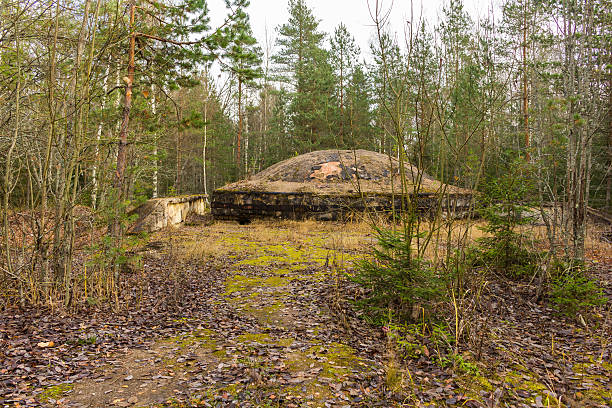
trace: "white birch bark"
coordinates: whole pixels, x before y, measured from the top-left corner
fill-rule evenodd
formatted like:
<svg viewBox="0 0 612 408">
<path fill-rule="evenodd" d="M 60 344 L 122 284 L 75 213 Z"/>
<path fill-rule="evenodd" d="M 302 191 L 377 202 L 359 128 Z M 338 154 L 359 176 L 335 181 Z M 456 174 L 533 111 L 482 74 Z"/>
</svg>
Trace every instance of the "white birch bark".
<svg viewBox="0 0 612 408">
<path fill-rule="evenodd" d="M 92 193 L 92 208 L 95 210 L 97 207 L 97 198 L 99 186 L 98 173 L 99 151 L 100 147 L 100 143 L 103 126 L 103 122 L 101 119 L 97 127 L 95 148 L 94 163 L 92 169 L 92 182 L 93 186 Z M 110 72 L 110 57 L 109 62 L 106 68 L 103 83 L 103 92 L 104 94 L 101 101 L 101 110 L 104 111 L 106 104 L 106 95 L 108 91 L 108 79 Z"/>
<path fill-rule="evenodd" d="M 157 159 L 158 153 L 158 143 L 157 136 L 155 135 L 153 155 L 154 159 L 153 180 L 152 179 L 153 185 L 153 190 L 152 197 L 157 199 L 158 195 L 158 157 Z M 151 110 L 154 121 L 157 121 L 156 116 L 156 99 L 155 86 L 153 83 L 151 91 Z"/>
</svg>

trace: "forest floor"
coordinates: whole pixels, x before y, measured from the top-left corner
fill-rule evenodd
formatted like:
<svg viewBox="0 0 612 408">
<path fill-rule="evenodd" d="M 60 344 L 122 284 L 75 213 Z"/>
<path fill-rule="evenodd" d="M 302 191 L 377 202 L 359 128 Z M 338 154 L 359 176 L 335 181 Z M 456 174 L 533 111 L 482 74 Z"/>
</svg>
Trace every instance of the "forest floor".
<svg viewBox="0 0 612 408">
<path fill-rule="evenodd" d="M 221 222 L 210 225 L 194 223 L 153 234 L 139 252 L 141 265 L 127 274 L 124 310 L 100 310 L 94 307 L 66 316 L 39 310 L 6 312 L 0 315 L 0 406 L 110 407 L 147 406 L 172 407 L 380 407 L 402 406 L 529 407 L 604 407 L 612 404 L 612 325 L 609 305 L 596 310 L 586 324 L 559 315 L 546 303 L 536 302 L 533 286 L 496 279 L 483 288 L 483 307 L 474 312 L 480 343 L 460 346 L 454 361 L 436 359 L 435 344 L 421 344 L 413 358 L 400 362 L 385 330 L 365 323 L 349 302 L 360 295 L 360 289 L 345 278 L 351 273 L 354 261 L 369 255 L 375 239 L 367 225 L 305 222 L 258 222 L 245 226 Z M 590 247 L 591 263 L 609 299 L 612 295 L 612 245 L 603 243 Z"/>
</svg>

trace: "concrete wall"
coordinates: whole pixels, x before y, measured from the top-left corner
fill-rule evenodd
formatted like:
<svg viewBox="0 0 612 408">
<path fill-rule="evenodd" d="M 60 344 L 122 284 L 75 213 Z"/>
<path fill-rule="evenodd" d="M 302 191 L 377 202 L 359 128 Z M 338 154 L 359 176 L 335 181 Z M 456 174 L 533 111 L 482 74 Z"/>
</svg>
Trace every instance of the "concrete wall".
<svg viewBox="0 0 612 408">
<path fill-rule="evenodd" d="M 394 196 L 388 194 L 346 195 L 322 195 L 311 193 L 287 193 L 243 192 L 218 190 L 212 193 L 211 212 L 215 219 L 246 221 L 256 218 L 275 218 L 298 219 L 313 218 L 319 220 L 335 220 L 348 218 L 354 213 L 368 211 L 387 213 L 394 208 L 402 208 L 402 197 L 398 195 Z M 444 216 L 460 218 L 466 214 L 471 200 L 471 194 L 448 194 L 441 204 L 441 209 Z M 435 194 L 419 194 L 417 198 L 417 211 L 423 214 L 432 213 L 437 210 L 438 200 Z"/>
<path fill-rule="evenodd" d="M 186 196 L 151 199 L 129 213 L 129 215 L 138 214 L 138 219 L 128 228 L 128 233 L 149 232 L 157 231 L 169 225 L 176 225 L 185 221 L 188 215 L 192 213 L 200 215 L 204 215 L 207 212 L 206 195 L 192 195 Z"/>
</svg>

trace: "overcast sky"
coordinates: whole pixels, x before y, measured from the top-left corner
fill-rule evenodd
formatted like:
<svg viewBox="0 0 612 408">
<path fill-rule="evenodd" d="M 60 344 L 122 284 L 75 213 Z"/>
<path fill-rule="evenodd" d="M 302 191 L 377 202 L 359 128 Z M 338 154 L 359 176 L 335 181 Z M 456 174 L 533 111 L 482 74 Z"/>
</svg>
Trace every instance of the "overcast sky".
<svg viewBox="0 0 612 408">
<path fill-rule="evenodd" d="M 362 51 L 362 57 L 367 58 L 369 53 L 369 41 L 374 33 L 373 23 L 368 6 L 368 0 L 306 0 L 307 5 L 313 10 L 314 14 L 320 21 L 320 30 L 332 35 L 334 30 L 342 21 L 347 26 L 349 31 L 355 38 Z M 276 35 L 276 27 L 287 22 L 288 18 L 288 0 L 251 0 L 251 4 L 248 10 L 253 31 L 261 47 L 265 53 L 266 27 L 273 46 Z M 393 6 L 390 22 L 394 31 L 398 32 L 403 37 L 405 22 L 410 20 L 410 0 L 378 0 L 385 10 Z M 442 11 L 442 6 L 446 0 L 414 0 L 413 4 L 414 16 L 413 20 L 417 22 L 422 10 L 423 15 L 431 23 L 435 22 Z M 497 7 L 501 0 L 464 0 L 465 8 L 475 21 L 480 17 L 486 16 L 493 3 Z M 213 24 L 221 20 L 225 14 L 224 0 L 209 0 L 209 6 Z M 376 0 L 369 0 L 372 9 Z"/>
</svg>

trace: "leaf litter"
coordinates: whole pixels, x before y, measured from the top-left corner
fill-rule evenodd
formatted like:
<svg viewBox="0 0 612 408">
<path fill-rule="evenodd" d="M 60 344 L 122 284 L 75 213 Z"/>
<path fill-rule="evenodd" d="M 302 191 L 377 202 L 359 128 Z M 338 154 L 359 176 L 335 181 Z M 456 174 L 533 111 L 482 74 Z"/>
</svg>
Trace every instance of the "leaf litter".
<svg viewBox="0 0 612 408">
<path fill-rule="evenodd" d="M 461 406 L 476 407 L 610 406 L 610 317 L 608 309 L 593 327 L 584 328 L 532 299 L 532 287 L 501 282 L 490 284 L 485 295 L 489 306 L 478 312 L 485 341 L 479 346 L 481 374 L 469 377 L 450 366 L 442 368 L 428 348 L 421 356 L 400 362 L 401 387 L 394 387 L 389 383 L 390 364 L 386 332 L 365 322 L 349 303 L 362 293 L 333 268 L 326 240 L 332 232 L 306 232 L 301 243 L 284 242 L 285 253 L 276 245 L 254 239 L 247 227 L 222 222 L 211 228 L 194 225 L 155 234 L 155 244 L 142 248 L 143 269 L 126 275 L 122 291 L 123 305 L 120 311 L 85 306 L 80 311 L 67 315 L 39 309 L 7 311 L 0 315 L 0 405 L 16 407 L 41 406 L 87 407 L 171 406 L 236 407 L 282 406 L 289 407 Z M 195 259 L 180 256 L 180 243 L 208 234 L 235 248 L 216 256 Z M 273 234 L 281 234 L 282 225 L 271 223 L 263 226 Z M 609 276 L 610 266 L 600 262 L 597 266 L 602 276 Z M 346 251 L 348 257 L 362 255 L 352 250 Z"/>
</svg>

